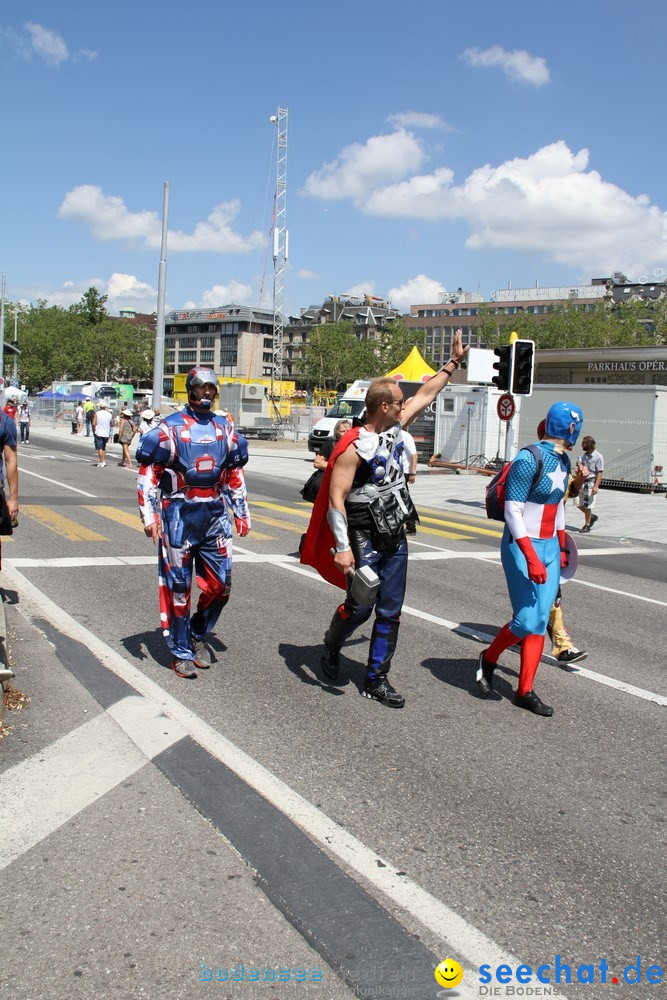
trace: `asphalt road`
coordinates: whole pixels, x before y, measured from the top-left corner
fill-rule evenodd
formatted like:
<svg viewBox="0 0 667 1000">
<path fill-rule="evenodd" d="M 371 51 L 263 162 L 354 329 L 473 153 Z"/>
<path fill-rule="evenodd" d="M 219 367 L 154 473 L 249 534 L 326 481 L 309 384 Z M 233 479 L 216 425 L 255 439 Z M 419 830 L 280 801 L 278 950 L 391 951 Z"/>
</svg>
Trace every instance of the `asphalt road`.
<svg viewBox="0 0 667 1000">
<path fill-rule="evenodd" d="M 502 656 L 497 698 L 479 699 L 473 678 L 482 640 L 507 620 L 509 606 L 498 556 L 498 525 L 469 516 L 423 510 L 422 528 L 410 546 L 409 582 L 392 680 L 407 702 L 399 713 L 359 697 L 370 629 L 363 626 L 345 650 L 338 684 L 323 683 L 318 670 L 321 640 L 339 595 L 293 559 L 309 512 L 291 483 L 248 472 L 254 531 L 238 544 L 232 596 L 213 641 L 214 668 L 191 683 L 175 678 L 158 632 L 155 552 L 139 527 L 132 474 L 113 465 L 97 470 L 88 455 L 36 435 L 21 455 L 22 526 L 3 548 L 3 561 L 17 583 L 18 607 L 9 610 L 16 641 L 34 642 L 47 661 L 50 639 L 63 662 L 85 660 L 85 647 L 68 645 L 67 617 L 56 626 L 48 610 L 40 617 L 35 592 L 20 616 L 23 578 L 80 626 L 308 803 L 317 815 L 335 822 L 396 875 L 397 895 L 324 841 L 316 844 L 336 867 L 324 875 L 303 845 L 302 868 L 311 865 L 315 894 L 289 903 L 289 942 L 296 960 L 310 962 L 319 912 L 332 904 L 326 889 L 342 870 L 414 941 L 442 959 L 447 947 L 465 966 L 469 995 L 480 995 L 473 971 L 483 955 L 510 954 L 534 968 L 559 956 L 573 968 L 605 959 L 616 976 L 640 955 L 643 967 L 664 964 L 664 780 L 665 628 L 667 601 L 667 551 L 647 543 L 621 546 L 592 535 L 582 540 L 578 579 L 564 587 L 565 618 L 576 643 L 591 654 L 579 673 L 543 662 L 534 686 L 555 711 L 553 720 L 539 719 L 512 706 L 519 657 L 512 651 Z M 278 953 L 287 905 L 250 884 L 245 910 L 239 897 L 222 906 L 216 880 L 243 873 L 238 856 L 259 871 L 272 860 L 251 844 L 252 825 L 219 836 L 209 825 L 194 866 L 188 838 L 200 836 L 189 802 L 216 825 L 190 784 L 199 767 L 194 749 L 190 777 L 178 773 L 168 748 L 129 787 L 115 786 L 98 805 L 135 814 L 142 794 L 154 802 L 156 822 L 141 884 L 186 895 L 193 879 L 202 887 L 202 910 L 228 929 L 230 912 L 243 912 L 227 955 L 251 954 L 268 965 Z M 96 705 L 64 669 L 57 676 L 71 693 L 56 722 L 48 714 L 49 686 L 22 658 L 21 686 L 37 696 L 6 745 L 5 765 L 16 764 L 68 730 Z M 330 957 L 319 999 L 353 995 L 384 995 L 375 974 L 375 993 L 363 993 L 348 943 L 347 960 L 319 948 Z M 96 846 L 95 869 L 71 891 L 83 900 L 120 855 L 132 854 L 130 829 L 121 823 L 111 843 Z M 26 917 L 35 911 L 35 847 L 5 871 Z M 96 995 L 105 960 L 119 980 L 109 995 L 156 996 L 108 955 L 96 968 Z M 160 959 L 146 976 L 163 983 L 168 996 L 193 995 L 168 968 L 168 945 L 156 945 Z M 179 945 L 205 962 L 215 949 L 209 922 L 203 941 L 186 926 Z M 384 957 L 408 995 L 436 996 L 409 982 L 410 958 Z M 572 998 L 603 996 L 602 986 L 579 985 L 576 979 L 562 991 Z M 111 926 L 131 927 L 139 903 L 109 913 Z M 84 823 L 73 817 L 52 838 L 64 856 L 66 837 Z M 424 890 L 429 905 L 404 906 L 403 888 Z M 30 990 L 13 971 L 16 997 L 62 995 Z M 436 903 L 452 910 L 451 934 L 441 932 Z M 89 820 L 88 841 L 107 838 L 101 821 Z M 86 925 L 81 908 L 67 910 L 66 927 Z M 237 791 L 240 815 L 260 808 Z M 88 996 L 82 975 L 70 981 L 73 995 Z M 643 984 L 633 995 L 658 997 L 660 987 Z M 174 810 L 182 828 L 164 841 Z M 24 939 L 22 962 L 40 962 Z M 100 935 L 94 920 L 86 933 L 92 942 Z M 218 849 L 231 868 L 221 876 Z M 50 889 L 59 900 L 60 872 Z"/>
</svg>

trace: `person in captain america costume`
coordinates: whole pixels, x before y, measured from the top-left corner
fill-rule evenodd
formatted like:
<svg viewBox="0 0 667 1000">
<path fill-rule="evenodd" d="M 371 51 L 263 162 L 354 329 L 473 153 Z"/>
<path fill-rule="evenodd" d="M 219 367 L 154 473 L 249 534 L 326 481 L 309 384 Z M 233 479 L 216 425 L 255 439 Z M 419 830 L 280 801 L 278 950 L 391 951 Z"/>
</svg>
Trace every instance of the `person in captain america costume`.
<svg viewBox="0 0 667 1000">
<path fill-rule="evenodd" d="M 543 465 L 539 480 L 533 485 L 537 467 L 535 457 L 527 450 L 520 451 L 512 463 L 507 478 L 505 501 L 505 526 L 501 546 L 501 558 L 513 611 L 513 618 L 502 627 L 489 647 L 480 654 L 476 679 L 481 695 L 489 697 L 493 688 L 493 675 L 500 655 L 513 644 L 520 643 L 520 673 L 514 704 L 546 718 L 553 715 L 553 708 L 543 703 L 533 689 L 533 683 L 543 649 L 550 612 L 559 588 L 561 569 L 567 565 L 564 502 L 571 466 L 564 453 L 576 443 L 584 421 L 580 406 L 563 401 L 552 404 L 546 416 L 545 437 L 536 444 L 542 453 Z"/>
<path fill-rule="evenodd" d="M 229 505 L 239 536 L 246 536 L 250 529 L 250 519 L 243 467 L 248 460 L 247 442 L 226 419 L 213 413 L 212 407 L 218 391 L 216 374 L 209 369 L 195 368 L 188 373 L 186 380 L 187 405 L 184 410 L 170 415 L 141 438 L 136 455 L 140 467 L 137 482 L 140 513 L 146 535 L 158 544 L 159 600 L 162 632 L 173 656 L 171 667 L 179 677 L 196 678 L 198 669 L 210 668 L 211 658 L 204 642 L 205 636 L 213 630 L 230 594 L 232 561 L 232 535 Z M 196 613 L 190 618 L 190 599 L 193 567 L 200 592 Z"/>
</svg>

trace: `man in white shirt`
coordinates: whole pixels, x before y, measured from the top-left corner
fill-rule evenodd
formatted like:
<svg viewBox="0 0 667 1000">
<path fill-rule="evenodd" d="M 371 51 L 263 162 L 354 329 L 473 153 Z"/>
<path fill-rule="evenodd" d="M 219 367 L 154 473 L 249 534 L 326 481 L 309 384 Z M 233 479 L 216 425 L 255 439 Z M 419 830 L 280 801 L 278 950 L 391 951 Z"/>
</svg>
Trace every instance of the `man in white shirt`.
<svg viewBox="0 0 667 1000">
<path fill-rule="evenodd" d="M 602 479 L 604 468 L 604 460 L 602 454 L 595 449 L 596 443 L 592 437 L 586 435 L 582 442 L 583 453 L 578 462 L 578 469 L 586 474 L 586 478 L 579 495 L 579 508 L 585 516 L 585 525 L 580 529 L 580 533 L 589 533 L 599 517 L 593 513 L 593 508 Z"/>
<path fill-rule="evenodd" d="M 98 453 L 99 459 L 97 467 L 106 467 L 106 448 L 113 423 L 113 414 L 109 411 L 107 402 L 101 399 L 99 403 L 99 408 L 95 413 L 92 421 L 95 446 Z"/>
</svg>

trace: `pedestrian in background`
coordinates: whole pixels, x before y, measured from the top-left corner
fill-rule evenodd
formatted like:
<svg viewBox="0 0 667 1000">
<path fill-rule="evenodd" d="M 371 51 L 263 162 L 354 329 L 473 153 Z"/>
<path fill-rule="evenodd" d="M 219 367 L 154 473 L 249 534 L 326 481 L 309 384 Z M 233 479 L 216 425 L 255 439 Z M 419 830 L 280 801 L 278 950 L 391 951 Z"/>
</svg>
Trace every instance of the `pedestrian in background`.
<svg viewBox="0 0 667 1000">
<path fill-rule="evenodd" d="M 18 419 L 20 430 L 20 437 L 21 443 L 29 444 L 30 428 L 30 424 L 31 418 L 29 404 L 26 402 L 21 405 L 19 410 Z"/>
<path fill-rule="evenodd" d="M 585 478 L 580 494 L 579 508 L 585 516 L 585 525 L 580 529 L 580 533 L 589 533 L 598 519 L 598 515 L 593 513 L 593 509 L 602 479 L 604 468 L 604 459 L 602 454 L 596 450 L 596 441 L 590 436 L 585 436 L 582 442 L 583 453 L 578 462 L 578 469 L 584 472 Z"/>
<path fill-rule="evenodd" d="M 119 420 L 118 441 L 121 445 L 123 454 L 122 460 L 117 464 L 122 467 L 132 468 L 132 464 L 130 450 L 130 445 L 134 437 L 136 430 L 132 417 L 132 411 L 126 406 L 121 411 Z"/>
<path fill-rule="evenodd" d="M 0 412 L 0 488 L 5 495 L 9 514 L 13 526 L 16 526 L 19 511 L 17 446 L 16 427 L 15 421 L 4 412 Z M 1 561 L 1 543 L 0 545 L 0 563 Z"/>
<path fill-rule="evenodd" d="M 77 432 L 80 436 L 83 432 L 84 419 L 85 415 L 83 406 L 82 406 L 81 402 L 77 405 L 76 412 L 76 418 Z"/>
<path fill-rule="evenodd" d="M 12 399 L 8 399 L 4 407 L 4 412 L 10 419 L 15 420 L 17 413 L 17 406 L 16 401 Z"/>
<path fill-rule="evenodd" d="M 104 400 L 100 400 L 99 405 L 99 410 L 94 413 L 92 420 L 95 447 L 97 451 L 99 459 L 96 467 L 106 467 L 106 448 L 113 423 L 113 415 L 108 409 L 108 403 Z"/>
<path fill-rule="evenodd" d="M 86 426 L 85 435 L 87 438 L 91 435 L 93 419 L 95 408 L 94 404 L 88 395 L 83 405 Z"/>
<path fill-rule="evenodd" d="M 154 417 L 154 411 L 150 409 L 146 409 L 141 414 L 141 420 L 139 426 L 139 432 L 142 436 L 148 432 L 155 424 L 153 423 Z"/>
<path fill-rule="evenodd" d="M 324 477 L 324 471 L 335 446 L 352 426 L 350 419 L 343 418 L 336 423 L 333 430 L 333 434 L 325 439 L 316 454 L 313 464 L 315 471 L 306 482 L 300 492 L 305 501 L 314 503 L 318 493 Z"/>
</svg>

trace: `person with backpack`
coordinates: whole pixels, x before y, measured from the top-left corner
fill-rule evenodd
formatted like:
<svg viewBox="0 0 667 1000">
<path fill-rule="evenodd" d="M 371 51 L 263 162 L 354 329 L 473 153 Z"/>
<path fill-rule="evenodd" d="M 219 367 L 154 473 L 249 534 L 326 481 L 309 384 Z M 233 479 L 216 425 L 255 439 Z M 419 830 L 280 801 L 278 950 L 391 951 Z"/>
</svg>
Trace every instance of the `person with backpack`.
<svg viewBox="0 0 667 1000">
<path fill-rule="evenodd" d="M 489 647 L 480 654 L 476 679 L 481 695 L 489 697 L 493 689 L 493 676 L 501 653 L 516 643 L 520 643 L 520 674 L 514 704 L 540 716 L 551 717 L 554 709 L 543 703 L 533 689 L 533 683 L 542 653 L 549 616 L 558 592 L 561 571 L 568 563 L 565 534 L 564 498 L 570 474 L 570 462 L 565 452 L 576 444 L 583 422 L 583 411 L 575 404 L 563 401 L 552 405 L 545 417 L 545 439 L 527 449 L 522 449 L 500 478 L 504 477 L 503 499 L 505 528 L 501 545 L 501 557 L 513 611 L 513 618 L 502 627 Z"/>
</svg>

